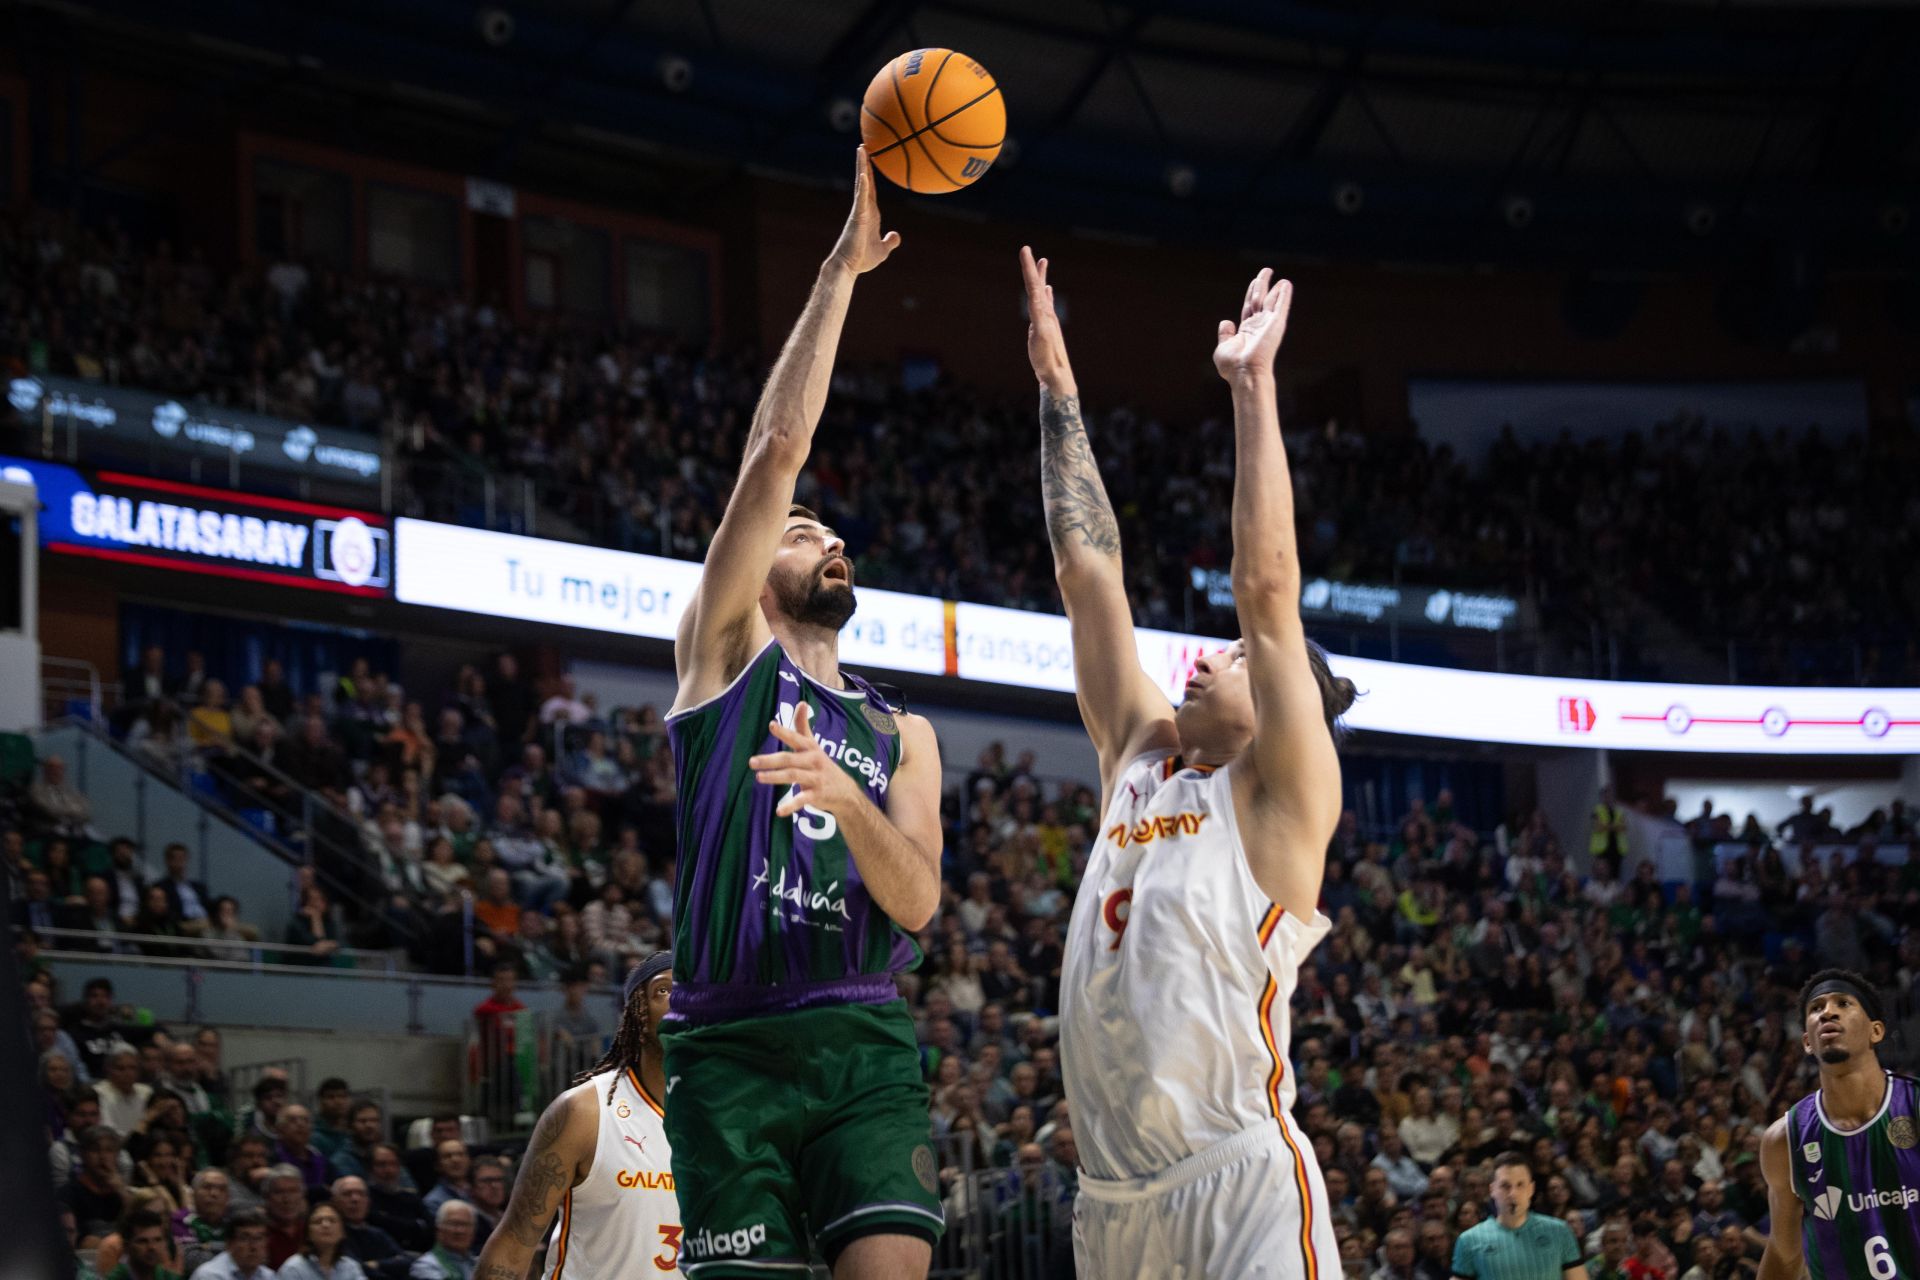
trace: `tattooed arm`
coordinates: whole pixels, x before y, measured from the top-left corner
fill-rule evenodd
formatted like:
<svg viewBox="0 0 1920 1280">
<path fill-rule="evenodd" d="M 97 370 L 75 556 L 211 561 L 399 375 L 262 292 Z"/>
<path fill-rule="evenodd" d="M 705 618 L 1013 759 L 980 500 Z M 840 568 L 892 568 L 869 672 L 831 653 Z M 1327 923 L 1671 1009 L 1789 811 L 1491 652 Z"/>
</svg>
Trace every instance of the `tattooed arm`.
<svg viewBox="0 0 1920 1280">
<path fill-rule="evenodd" d="M 505 1214 L 485 1245 L 475 1269 L 474 1280 L 526 1280 L 534 1257 L 567 1193 L 581 1181 L 593 1163 L 598 1131 L 596 1103 L 605 1101 L 592 1082 L 566 1091 L 552 1102 L 542 1116 L 527 1149 Z"/>
<path fill-rule="evenodd" d="M 1172 705 L 1140 665 L 1125 587 L 1118 527 L 1083 422 L 1078 394 L 1046 275 L 1048 263 L 1023 247 L 1020 258 L 1031 318 L 1027 349 L 1040 389 L 1041 458 L 1043 499 L 1058 584 L 1071 622 L 1077 696 L 1082 718 L 1099 754 L 1104 796 L 1121 764 L 1144 751 L 1177 745 Z"/>
</svg>

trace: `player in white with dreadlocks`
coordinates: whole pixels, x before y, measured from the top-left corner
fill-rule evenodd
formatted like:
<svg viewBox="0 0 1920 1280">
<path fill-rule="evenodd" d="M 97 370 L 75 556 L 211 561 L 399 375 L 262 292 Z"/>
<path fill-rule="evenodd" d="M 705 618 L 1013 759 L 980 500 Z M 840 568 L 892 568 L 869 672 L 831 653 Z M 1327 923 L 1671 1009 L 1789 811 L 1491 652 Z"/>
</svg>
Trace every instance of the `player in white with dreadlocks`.
<svg viewBox="0 0 1920 1280">
<path fill-rule="evenodd" d="M 509 1207 L 480 1256 L 473 1280 L 524 1280 L 537 1248 L 557 1216 L 559 1224 L 548 1250 L 545 1280 L 610 1280 L 617 1276 L 680 1277 L 681 1220 L 663 1120 L 667 1088 L 657 1030 L 672 987 L 672 953 L 659 951 L 637 965 L 627 978 L 621 1025 L 609 1053 L 547 1107 L 526 1150 Z"/>
</svg>

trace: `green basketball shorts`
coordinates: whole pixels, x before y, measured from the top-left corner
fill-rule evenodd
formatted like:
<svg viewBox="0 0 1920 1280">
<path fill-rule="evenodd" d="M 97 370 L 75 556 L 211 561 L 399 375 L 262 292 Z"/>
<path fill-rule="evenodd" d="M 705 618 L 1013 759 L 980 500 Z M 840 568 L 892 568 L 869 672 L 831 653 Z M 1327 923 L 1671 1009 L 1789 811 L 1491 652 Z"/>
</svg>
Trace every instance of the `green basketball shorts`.
<svg viewBox="0 0 1920 1280">
<path fill-rule="evenodd" d="M 662 1028 L 667 1088 L 665 1123 L 684 1233 L 680 1267 L 690 1279 L 806 1272 L 813 1244 L 831 1261 L 852 1240 L 869 1234 L 908 1234 L 936 1242 L 945 1226 L 930 1131 L 929 1091 L 921 1077 L 912 1021 L 903 1000 L 881 1005 L 829 1006 L 684 1029 Z"/>
</svg>

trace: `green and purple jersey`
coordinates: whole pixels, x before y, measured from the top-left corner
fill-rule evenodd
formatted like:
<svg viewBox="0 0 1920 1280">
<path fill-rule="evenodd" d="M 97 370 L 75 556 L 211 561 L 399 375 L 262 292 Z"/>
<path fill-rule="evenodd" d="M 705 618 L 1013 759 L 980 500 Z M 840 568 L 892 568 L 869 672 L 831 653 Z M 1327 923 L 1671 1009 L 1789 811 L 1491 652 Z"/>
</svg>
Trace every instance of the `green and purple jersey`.
<svg viewBox="0 0 1920 1280">
<path fill-rule="evenodd" d="M 1818 1090 L 1798 1102 L 1788 1120 L 1793 1189 L 1803 1205 L 1803 1256 L 1811 1280 L 1920 1280 L 1920 1080 L 1888 1072 L 1885 1100 L 1875 1118 L 1862 1128 L 1844 1133 L 1828 1123 Z"/>
<path fill-rule="evenodd" d="M 767 728 L 770 721 L 792 727 L 801 701 L 808 703 L 813 737 L 884 812 L 902 746 L 892 707 L 862 678 L 843 671 L 846 690 L 829 689 L 796 666 L 776 641 L 770 641 L 722 693 L 667 720 L 678 776 L 676 816 L 680 858 L 674 917 L 675 981 L 668 1018 L 685 1023 L 709 1023 L 833 1004 L 882 1004 L 898 998 L 893 975 L 912 969 L 921 958 L 917 942 L 872 901 L 834 816 L 807 808 L 781 819 L 773 811 L 788 790 L 758 783 L 747 762 L 753 756 L 787 749 Z"/>
</svg>

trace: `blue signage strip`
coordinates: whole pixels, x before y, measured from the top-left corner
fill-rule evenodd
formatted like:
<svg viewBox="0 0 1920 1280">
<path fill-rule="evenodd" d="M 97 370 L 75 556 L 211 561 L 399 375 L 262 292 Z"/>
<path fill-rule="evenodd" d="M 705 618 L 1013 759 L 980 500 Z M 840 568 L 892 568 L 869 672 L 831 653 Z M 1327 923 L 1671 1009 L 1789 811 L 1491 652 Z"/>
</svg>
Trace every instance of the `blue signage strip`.
<svg viewBox="0 0 1920 1280">
<path fill-rule="evenodd" d="M 0 456 L 0 478 L 33 486 L 41 496 L 40 541 L 49 552 L 365 597 L 388 597 L 392 579 L 392 535 L 385 516 L 293 500 L 247 494 L 112 472 L 88 475 L 64 464 Z"/>
</svg>

